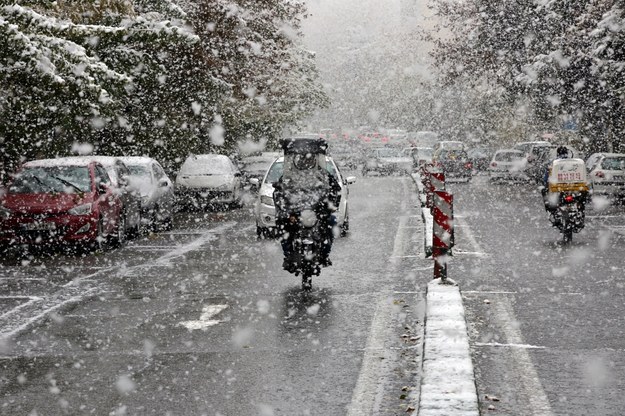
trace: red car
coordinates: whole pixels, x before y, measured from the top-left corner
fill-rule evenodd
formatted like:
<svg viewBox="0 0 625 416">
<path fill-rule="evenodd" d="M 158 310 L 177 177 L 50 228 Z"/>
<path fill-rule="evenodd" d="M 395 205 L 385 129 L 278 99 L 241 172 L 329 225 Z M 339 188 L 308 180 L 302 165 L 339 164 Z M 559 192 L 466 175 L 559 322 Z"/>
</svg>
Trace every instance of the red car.
<svg viewBox="0 0 625 416">
<path fill-rule="evenodd" d="M 116 241 L 123 238 L 121 231 L 126 227 L 120 214 L 122 205 L 119 197 L 113 190 L 109 176 L 103 166 L 87 157 L 68 157 L 27 162 L 18 170 L 0 196 L 0 244 L 7 246 L 23 244 L 34 245 L 45 245 L 53 243 L 72 243 L 87 244 L 93 248 L 101 248 L 106 240 Z"/>
</svg>

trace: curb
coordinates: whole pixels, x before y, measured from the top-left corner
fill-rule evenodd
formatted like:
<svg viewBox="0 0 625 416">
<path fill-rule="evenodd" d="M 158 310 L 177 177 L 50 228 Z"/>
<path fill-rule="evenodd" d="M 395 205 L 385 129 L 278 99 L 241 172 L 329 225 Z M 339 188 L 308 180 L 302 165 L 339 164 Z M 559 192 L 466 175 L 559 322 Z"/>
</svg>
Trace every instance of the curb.
<svg viewBox="0 0 625 416">
<path fill-rule="evenodd" d="M 467 329 L 462 300 L 458 286 L 448 278 L 448 284 L 443 284 L 438 280 L 431 281 L 427 287 L 425 329 L 420 397 L 418 415 L 423 416 L 439 416 L 443 415 L 466 416 L 479 416 L 478 398 L 470 352 Z"/>
<path fill-rule="evenodd" d="M 442 416 L 446 415 L 463 416 L 480 416 L 479 404 L 473 366 L 471 358 L 468 333 L 463 304 L 459 286 L 452 279 L 447 279 L 447 284 L 442 284 L 439 279 L 428 282 L 426 292 L 426 311 L 425 315 L 421 377 L 418 409 L 416 413 L 420 416 Z M 417 187 L 421 206 L 421 214 L 424 224 L 424 249 L 427 257 L 432 255 L 432 246 L 433 220 L 429 210 L 425 210 L 425 195 L 420 176 L 416 173 L 410 175 Z"/>
</svg>

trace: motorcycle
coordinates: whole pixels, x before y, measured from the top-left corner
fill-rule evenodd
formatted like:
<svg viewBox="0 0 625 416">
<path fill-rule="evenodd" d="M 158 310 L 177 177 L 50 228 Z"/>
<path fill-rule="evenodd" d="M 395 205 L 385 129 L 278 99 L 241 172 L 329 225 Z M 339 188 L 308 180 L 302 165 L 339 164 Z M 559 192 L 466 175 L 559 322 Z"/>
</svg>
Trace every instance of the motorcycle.
<svg viewBox="0 0 625 416">
<path fill-rule="evenodd" d="M 273 198 L 276 211 L 276 224 L 285 256 L 284 267 L 289 272 L 302 277 L 302 289 L 307 290 L 312 289 L 312 277 L 320 274 L 321 268 L 330 264 L 328 257 L 332 241 L 332 231 L 330 227 L 334 225 L 329 203 L 332 192 L 331 177 L 326 166 L 326 157 L 327 143 L 322 139 L 294 138 L 281 141 L 285 156 L 282 176 L 278 181 L 273 183 L 274 191 Z"/>
<path fill-rule="evenodd" d="M 312 278 L 319 275 L 324 264 L 323 257 L 323 252 L 328 234 L 324 229 L 327 225 L 327 218 L 319 212 L 321 210 L 310 207 L 302 210 L 289 212 L 287 231 L 290 235 L 291 247 L 290 253 L 286 259 L 288 263 L 287 271 L 297 276 L 301 275 L 302 281 L 302 289 L 309 290 L 312 288 Z"/>
<path fill-rule="evenodd" d="M 546 208 L 551 212 L 550 220 L 553 226 L 559 229 L 562 234 L 562 244 L 569 244 L 572 240 L 573 233 L 579 233 L 585 226 L 585 206 L 589 199 L 589 189 L 586 169 L 584 163 L 581 159 L 560 159 L 554 161 L 548 175 L 548 186 L 544 195 Z"/>
</svg>

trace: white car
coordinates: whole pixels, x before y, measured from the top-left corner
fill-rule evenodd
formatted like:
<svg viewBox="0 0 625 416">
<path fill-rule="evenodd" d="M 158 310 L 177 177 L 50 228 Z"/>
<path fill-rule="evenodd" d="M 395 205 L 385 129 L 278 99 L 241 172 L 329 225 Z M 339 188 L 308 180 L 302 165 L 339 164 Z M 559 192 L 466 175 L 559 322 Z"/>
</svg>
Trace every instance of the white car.
<svg viewBox="0 0 625 416">
<path fill-rule="evenodd" d="M 488 167 L 489 177 L 491 181 L 506 180 L 517 180 L 528 181 L 529 179 L 525 171 L 527 160 L 524 153 L 522 151 L 513 149 L 503 149 L 496 151 Z"/>
<path fill-rule="evenodd" d="M 284 157 L 279 157 L 272 164 L 265 175 L 261 183 L 254 212 L 256 221 L 257 236 L 265 236 L 273 234 L 275 230 L 275 209 L 273 197 L 274 188 L 272 184 L 278 181 L 282 175 L 284 162 Z M 355 183 L 356 178 L 352 176 L 344 178 L 331 157 L 326 156 L 326 166 L 328 170 L 335 178 L 341 187 L 341 195 L 337 218 L 337 225 L 341 231 L 341 235 L 345 235 L 349 228 L 349 213 L 348 198 L 349 192 L 348 185 Z"/>
<path fill-rule="evenodd" d="M 150 227 L 156 230 L 163 229 L 169 229 L 173 226 L 174 206 L 174 188 L 172 182 L 169 178 L 160 164 L 153 158 L 136 156 L 138 157 L 118 157 L 123 161 L 130 171 L 129 183 L 132 187 L 139 190 L 141 197 L 141 217 L 143 222 Z"/>
<path fill-rule="evenodd" d="M 241 173 L 228 156 L 216 154 L 190 155 L 182 165 L 176 177 L 176 194 L 178 201 L 181 206 L 200 208 L 217 205 L 239 206 L 241 202 L 242 192 Z"/>
<path fill-rule="evenodd" d="M 610 199 L 619 200 L 625 199 L 625 154 L 613 153 L 594 153 L 586 160 L 586 166 L 589 173 L 590 182 L 592 183 L 593 195 L 601 195 Z"/>
</svg>

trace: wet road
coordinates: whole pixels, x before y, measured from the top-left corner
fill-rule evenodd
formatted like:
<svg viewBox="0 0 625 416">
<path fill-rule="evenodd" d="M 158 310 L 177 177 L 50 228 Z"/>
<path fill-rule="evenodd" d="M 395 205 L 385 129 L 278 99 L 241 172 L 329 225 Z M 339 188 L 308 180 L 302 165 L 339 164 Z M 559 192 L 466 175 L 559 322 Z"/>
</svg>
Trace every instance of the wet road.
<svg viewBox="0 0 625 416">
<path fill-rule="evenodd" d="M 281 270 L 281 253 L 277 241 L 257 239 L 250 207 L 228 212 L 184 213 L 177 218 L 174 231 L 141 237 L 124 248 L 95 255 L 77 256 L 63 254 L 2 261 L 0 268 L 0 331 L 5 339 L 0 344 L 0 414 L 32 414 L 225 415 L 323 415 L 402 414 L 417 404 L 423 316 L 423 290 L 431 274 L 431 262 L 423 259 L 421 240 L 422 231 L 414 185 L 407 177 L 361 179 L 351 187 L 350 205 L 351 233 L 335 242 L 332 267 L 313 280 L 314 291 L 302 296 L 299 279 Z"/>
<path fill-rule="evenodd" d="M 625 257 L 625 208 L 609 207 L 603 210 L 589 210 L 586 229 L 574 236 L 571 246 L 562 247 L 557 229 L 551 227 L 535 187 L 527 185 L 490 185 L 484 177 L 478 177 L 470 184 L 455 184 L 449 187 L 455 196 L 455 212 L 457 216 L 456 251 L 449 275 L 460 283 L 465 305 L 482 413 L 505 415 L 625 415 L 625 334 Z M 494 396 L 501 401 L 488 400 Z"/>
<path fill-rule="evenodd" d="M 421 239 L 422 228 L 413 184 L 406 178 L 371 177 L 359 180 L 351 189 L 351 233 L 335 242 L 332 267 L 313 281 L 314 292 L 302 296 L 298 279 L 281 270 L 281 256 L 277 241 L 257 239 L 249 207 L 229 212 L 181 213 L 172 232 L 146 236 L 119 250 L 84 257 L 64 255 L 2 260 L 0 268 L 0 331 L 6 338 L 0 345 L 0 414 L 27 414 L 316 415 L 403 415 L 417 405 L 425 285 L 432 276 L 431 261 L 423 259 Z M 617 207 L 588 212 L 588 224 L 568 248 L 561 245 L 559 233 L 550 226 L 536 190 L 531 185 L 492 185 L 482 176 L 469 184 L 449 184 L 455 198 L 457 244 L 448 275 L 460 284 L 464 300 L 482 413 L 509 415 L 622 415 L 625 410 L 625 388 L 624 255 L 625 208 Z"/>
</svg>

